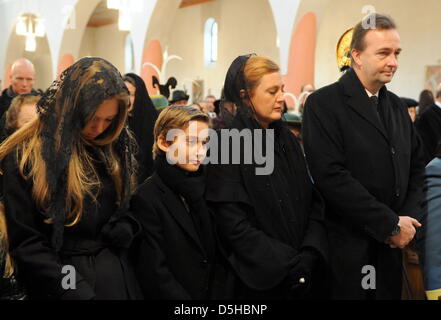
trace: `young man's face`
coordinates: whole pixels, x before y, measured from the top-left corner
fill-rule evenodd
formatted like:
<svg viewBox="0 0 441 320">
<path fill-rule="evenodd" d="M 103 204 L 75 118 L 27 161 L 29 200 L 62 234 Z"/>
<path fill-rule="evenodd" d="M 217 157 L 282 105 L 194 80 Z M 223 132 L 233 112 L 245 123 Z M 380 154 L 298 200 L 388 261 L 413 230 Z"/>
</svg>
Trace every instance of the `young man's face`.
<svg viewBox="0 0 441 320">
<path fill-rule="evenodd" d="M 362 51 L 353 50 L 352 54 L 356 63 L 359 68 L 359 72 L 361 76 L 361 80 L 366 82 L 367 84 L 376 88 L 380 88 L 385 84 L 391 81 L 398 67 L 398 57 L 401 51 L 400 41 L 400 37 L 396 29 L 391 29 L 387 30 L 370 30 L 364 37 L 365 49 Z"/>
<path fill-rule="evenodd" d="M 163 148 L 160 148 L 167 154 L 167 158 L 172 160 L 179 167 L 184 170 L 191 172 L 197 171 L 199 169 L 200 165 L 206 156 L 208 139 L 209 138 L 208 131 L 208 124 L 203 121 L 195 120 L 189 122 L 189 124 L 186 128 L 182 128 L 177 136 L 175 136 L 173 143 L 169 144 Z"/>
</svg>

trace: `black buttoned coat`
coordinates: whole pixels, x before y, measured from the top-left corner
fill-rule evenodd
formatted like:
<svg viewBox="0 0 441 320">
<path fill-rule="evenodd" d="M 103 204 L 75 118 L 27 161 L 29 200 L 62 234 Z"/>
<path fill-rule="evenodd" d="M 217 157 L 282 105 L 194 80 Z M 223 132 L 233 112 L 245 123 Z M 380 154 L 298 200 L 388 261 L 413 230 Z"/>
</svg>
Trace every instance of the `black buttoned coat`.
<svg viewBox="0 0 441 320">
<path fill-rule="evenodd" d="M 204 246 L 199 237 L 194 223 L 181 197 L 168 187 L 165 181 L 156 172 L 142 184 L 131 202 L 131 209 L 142 225 L 142 231 L 133 249 L 136 273 L 145 298 L 150 299 L 181 300 L 196 299 L 200 300 L 226 298 L 223 294 L 218 292 L 218 287 L 225 286 L 225 281 L 219 279 L 226 274 L 221 266 L 216 261 L 210 260 Z M 214 231 L 214 225 L 204 226 Z M 216 285 L 217 281 L 224 282 L 220 286 Z"/>
<path fill-rule="evenodd" d="M 309 97 L 306 103 L 303 126 L 304 143 L 307 160 L 313 177 L 326 202 L 326 221 L 330 242 L 330 259 L 332 283 L 332 297 L 339 299 L 362 299 L 366 298 L 389 299 L 399 299 L 401 294 L 401 250 L 392 249 L 385 243 L 397 224 L 400 216 L 409 216 L 420 219 L 422 214 L 420 203 L 422 196 L 424 165 L 422 157 L 422 146 L 409 117 L 406 108 L 398 97 L 383 86 L 379 92 L 379 104 L 384 113 L 386 129 L 354 70 L 350 69 L 335 83 L 318 90 Z M 365 275 L 362 268 L 367 265 L 375 266 L 375 290 L 365 290 L 361 284 Z"/>
</svg>

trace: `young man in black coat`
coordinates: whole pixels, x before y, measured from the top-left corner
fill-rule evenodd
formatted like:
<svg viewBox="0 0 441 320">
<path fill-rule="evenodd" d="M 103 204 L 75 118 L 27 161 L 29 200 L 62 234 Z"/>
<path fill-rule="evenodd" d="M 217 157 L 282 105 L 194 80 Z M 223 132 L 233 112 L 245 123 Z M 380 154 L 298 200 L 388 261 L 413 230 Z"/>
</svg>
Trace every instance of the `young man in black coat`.
<svg viewBox="0 0 441 320">
<path fill-rule="evenodd" d="M 303 127 L 305 151 L 312 175 L 327 204 L 326 221 L 330 242 L 331 298 L 336 299 L 400 299 L 402 284 L 401 248 L 405 247 L 414 237 L 422 215 L 421 206 L 424 165 L 421 155 L 422 146 L 403 103 L 396 95 L 388 91 L 385 84 L 391 81 L 398 66 L 398 56 L 401 50 L 399 34 L 393 21 L 387 16 L 373 14 L 355 27 L 351 45 L 352 67 L 338 81 L 311 94 L 306 102 Z M 375 21 L 375 29 L 365 28 Z"/>
<path fill-rule="evenodd" d="M 206 153 L 205 145 L 208 141 L 208 130 L 209 117 L 197 109 L 181 106 L 172 106 L 163 110 L 157 120 L 154 131 L 155 140 L 153 150 L 155 161 L 153 175 L 142 184 L 131 202 L 131 209 L 142 224 L 141 236 L 134 249 L 136 270 L 145 298 L 150 299 L 183 300 L 194 299 L 203 300 L 221 298 L 227 298 L 223 290 L 226 286 L 225 270 L 218 260 L 215 231 L 210 212 L 204 200 L 205 180 L 200 164 Z M 168 135 L 173 129 L 177 134 L 170 141 Z"/>
</svg>

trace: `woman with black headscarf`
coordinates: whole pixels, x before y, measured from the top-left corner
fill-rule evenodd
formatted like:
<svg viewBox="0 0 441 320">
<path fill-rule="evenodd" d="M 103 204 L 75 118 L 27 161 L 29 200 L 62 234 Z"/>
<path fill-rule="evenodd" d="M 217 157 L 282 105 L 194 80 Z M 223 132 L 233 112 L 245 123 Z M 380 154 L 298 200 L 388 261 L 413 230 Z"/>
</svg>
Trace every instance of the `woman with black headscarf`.
<svg viewBox="0 0 441 320">
<path fill-rule="evenodd" d="M 142 183 L 153 171 L 153 160 L 152 156 L 153 138 L 153 130 L 158 114 L 150 98 L 143 79 L 137 75 L 132 73 L 129 73 L 124 76 L 124 80 L 129 90 L 130 94 L 131 105 L 129 109 L 129 113 L 128 122 L 130 130 L 134 133 L 138 146 L 138 152 L 136 153 L 136 157 L 138 164 L 138 184 Z"/>
<path fill-rule="evenodd" d="M 237 113 L 230 128 L 236 129 L 245 136 L 250 132 L 251 143 L 241 145 L 239 149 L 226 150 L 229 141 L 219 141 L 218 146 L 224 146 L 219 152 L 219 164 L 212 164 L 208 166 L 206 199 L 215 212 L 216 221 L 228 259 L 236 273 L 237 279 L 235 286 L 237 298 L 293 299 L 310 298 L 321 296 L 319 290 L 324 282 L 323 274 L 327 251 L 325 230 L 323 224 L 323 200 L 315 189 L 309 175 L 300 145 L 281 120 L 284 97 L 282 80 L 278 65 L 266 58 L 248 55 L 239 57 L 234 60 L 227 73 L 224 88 L 225 100 L 234 103 L 237 107 Z M 258 174 L 263 165 L 255 159 L 249 165 L 245 159 L 249 153 L 255 154 L 259 148 L 267 151 L 267 165 L 274 159 L 274 167 L 263 175 Z M 230 151 L 229 164 L 225 164 L 221 154 Z M 231 164 L 231 155 L 235 158 L 240 155 L 240 164 Z M 245 151 L 250 145 L 254 147 L 253 151 Z M 272 144 L 274 148 L 274 154 L 269 153 Z M 259 139 L 258 131 L 262 134 L 263 139 Z M 224 137 L 229 135 L 220 134 L 220 140 Z M 231 130 L 231 135 L 238 137 Z"/>
<path fill-rule="evenodd" d="M 136 184 L 135 168 L 136 164 L 132 151 L 135 142 L 125 125 L 129 100 L 129 94 L 122 77 L 114 66 L 101 58 L 83 58 L 63 72 L 60 79 L 52 84 L 37 104 L 38 118 L 18 130 L 0 145 L 0 158 L 2 162 L 4 202 L 10 253 L 16 264 L 18 279 L 24 284 L 30 299 L 130 299 L 141 298 L 139 288 L 130 265 L 127 252 L 133 238 L 139 230 L 139 224 L 128 212 L 129 202 Z"/>
</svg>

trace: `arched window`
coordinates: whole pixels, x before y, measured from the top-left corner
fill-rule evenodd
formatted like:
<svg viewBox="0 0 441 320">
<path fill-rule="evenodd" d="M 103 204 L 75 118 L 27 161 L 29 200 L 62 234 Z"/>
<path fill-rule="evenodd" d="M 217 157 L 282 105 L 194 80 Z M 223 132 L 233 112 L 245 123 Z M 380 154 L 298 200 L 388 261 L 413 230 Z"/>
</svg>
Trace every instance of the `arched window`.
<svg viewBox="0 0 441 320">
<path fill-rule="evenodd" d="M 125 40 L 125 52 L 124 56 L 125 60 L 125 72 L 127 73 L 136 71 L 134 69 L 134 51 L 133 42 L 131 37 L 128 33 Z"/>
<path fill-rule="evenodd" d="M 208 66 L 212 65 L 217 62 L 218 56 L 218 25 L 217 21 L 213 18 L 208 18 L 205 24 L 204 41 L 204 49 L 205 65 Z"/>
</svg>

